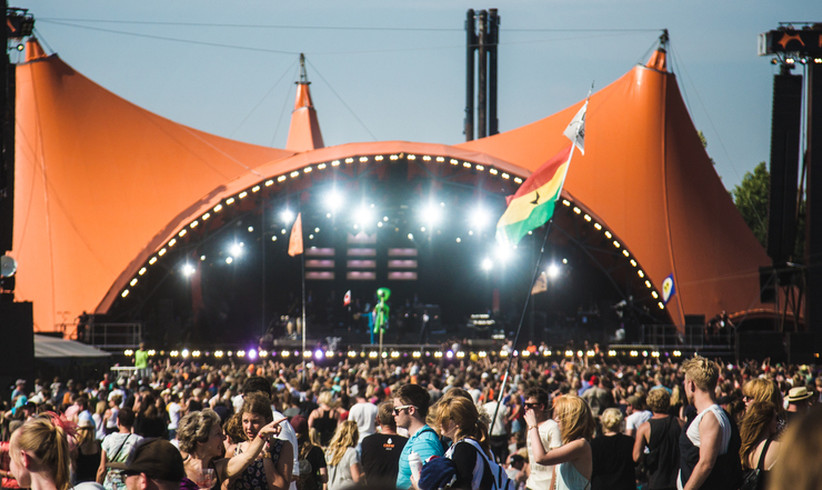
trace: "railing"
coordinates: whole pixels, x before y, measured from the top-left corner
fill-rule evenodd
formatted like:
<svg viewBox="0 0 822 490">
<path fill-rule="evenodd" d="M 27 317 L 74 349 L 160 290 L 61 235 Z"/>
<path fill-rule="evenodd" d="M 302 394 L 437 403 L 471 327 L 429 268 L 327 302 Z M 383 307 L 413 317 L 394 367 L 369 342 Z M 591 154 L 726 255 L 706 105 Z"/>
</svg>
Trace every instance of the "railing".
<svg viewBox="0 0 822 490">
<path fill-rule="evenodd" d="M 93 323 L 88 325 L 87 336 L 86 342 L 100 349 L 109 350 L 131 348 L 138 346 L 142 336 L 142 325 L 139 323 Z"/>
<path fill-rule="evenodd" d="M 641 325 L 641 343 L 654 346 L 660 349 L 677 349 L 685 348 L 689 350 L 702 351 L 708 354 L 713 353 L 719 355 L 732 354 L 735 350 L 735 338 L 732 329 L 716 332 L 706 331 L 706 327 L 702 325 L 686 325 L 682 334 L 678 331 L 675 325 L 667 324 Z"/>
</svg>

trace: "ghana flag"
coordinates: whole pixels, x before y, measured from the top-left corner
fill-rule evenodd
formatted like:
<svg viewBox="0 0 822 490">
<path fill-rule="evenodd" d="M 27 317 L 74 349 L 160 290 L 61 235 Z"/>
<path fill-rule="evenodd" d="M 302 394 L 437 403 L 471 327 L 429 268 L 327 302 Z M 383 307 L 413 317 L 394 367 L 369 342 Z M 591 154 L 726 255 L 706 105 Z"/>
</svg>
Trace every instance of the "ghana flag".
<svg viewBox="0 0 822 490">
<path fill-rule="evenodd" d="M 570 144 L 550 159 L 528 178 L 523 183 L 514 195 L 508 197 L 508 206 L 497 224 L 496 236 L 498 241 L 516 244 L 530 231 L 546 223 L 552 216 L 556 201 L 559 197 L 561 189 L 570 161 L 574 145 Z"/>
<path fill-rule="evenodd" d="M 569 146 L 561 150 L 526 179 L 514 195 L 507 198 L 507 207 L 497 224 L 496 240 L 500 242 L 515 245 L 530 231 L 546 223 L 553 215 L 555 204 L 559 197 L 575 147 L 584 155 L 585 120 L 588 104 L 587 99 L 563 133 L 573 142 Z"/>
</svg>

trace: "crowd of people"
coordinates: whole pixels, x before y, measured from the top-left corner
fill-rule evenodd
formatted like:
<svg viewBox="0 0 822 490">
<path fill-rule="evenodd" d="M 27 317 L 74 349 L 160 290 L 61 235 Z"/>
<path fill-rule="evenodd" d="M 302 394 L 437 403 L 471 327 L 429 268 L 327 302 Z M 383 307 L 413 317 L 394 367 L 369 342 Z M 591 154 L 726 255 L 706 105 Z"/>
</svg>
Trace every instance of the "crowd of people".
<svg viewBox="0 0 822 490">
<path fill-rule="evenodd" d="M 658 359 L 631 364 L 534 359 L 496 360 L 468 357 L 452 362 L 383 360 L 382 364 L 345 360 L 332 365 L 286 363 L 269 360 L 254 363 L 151 360 L 130 378 L 107 374 L 96 380 L 18 381 L 3 413 L 0 455 L 3 488 L 103 488 L 113 490 L 141 488 L 338 490 L 352 486 L 376 488 L 537 489 L 578 489 L 815 488 L 822 479 L 819 448 L 822 443 L 822 377 L 815 367 L 757 362 L 728 365 L 697 356 L 680 363 Z"/>
</svg>

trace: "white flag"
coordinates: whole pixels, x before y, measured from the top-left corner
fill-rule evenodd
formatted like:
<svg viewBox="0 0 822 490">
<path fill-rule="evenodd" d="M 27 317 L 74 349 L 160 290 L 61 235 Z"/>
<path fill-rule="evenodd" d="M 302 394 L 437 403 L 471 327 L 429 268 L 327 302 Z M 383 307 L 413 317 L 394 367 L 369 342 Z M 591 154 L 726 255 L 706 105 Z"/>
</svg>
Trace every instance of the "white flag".
<svg viewBox="0 0 822 490">
<path fill-rule="evenodd" d="M 576 114 L 565 130 L 563 134 L 573 142 L 573 143 L 580 151 L 584 156 L 585 119 L 588 102 L 587 100 Z"/>
</svg>

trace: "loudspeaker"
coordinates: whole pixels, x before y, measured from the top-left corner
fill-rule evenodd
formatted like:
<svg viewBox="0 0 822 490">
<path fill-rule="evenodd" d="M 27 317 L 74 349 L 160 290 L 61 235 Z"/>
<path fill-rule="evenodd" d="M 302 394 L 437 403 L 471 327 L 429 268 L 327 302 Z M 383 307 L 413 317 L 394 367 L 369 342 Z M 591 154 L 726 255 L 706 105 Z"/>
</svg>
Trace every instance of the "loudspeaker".
<svg viewBox="0 0 822 490">
<path fill-rule="evenodd" d="M 3 340 L 0 344 L 0 357 L 3 367 L 0 371 L 0 391 L 5 392 L 17 378 L 21 378 L 32 381 L 34 373 L 34 344 L 32 302 L 0 302 L 0 326 L 2 324 Z"/>
<path fill-rule="evenodd" d="M 796 238 L 796 214 L 801 112 L 802 92 L 802 76 L 786 74 L 774 75 L 770 161 L 770 192 L 767 251 L 774 263 L 785 263 L 793 252 Z"/>
</svg>

